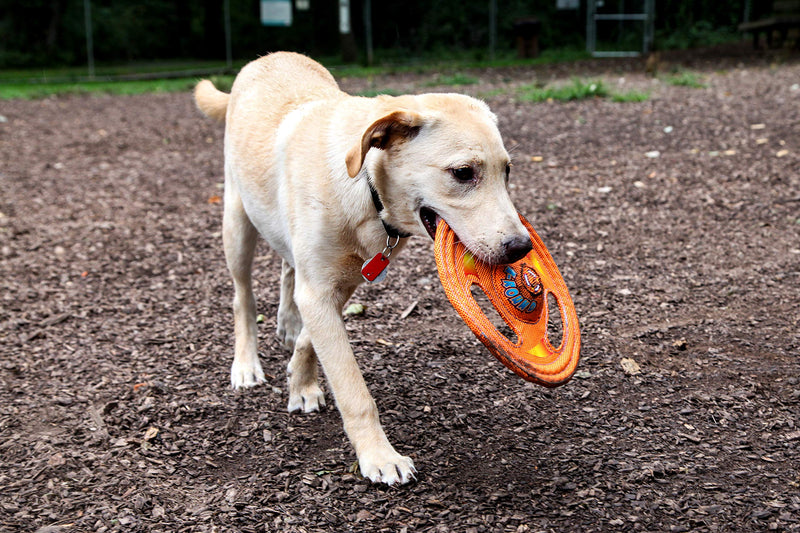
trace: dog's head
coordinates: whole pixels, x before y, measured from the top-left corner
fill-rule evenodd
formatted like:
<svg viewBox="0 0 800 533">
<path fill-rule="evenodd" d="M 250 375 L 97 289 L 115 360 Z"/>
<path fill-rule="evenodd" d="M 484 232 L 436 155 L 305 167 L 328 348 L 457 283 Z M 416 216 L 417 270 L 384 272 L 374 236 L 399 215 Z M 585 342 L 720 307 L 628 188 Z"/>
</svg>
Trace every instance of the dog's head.
<svg viewBox="0 0 800 533">
<path fill-rule="evenodd" d="M 424 95 L 381 99 L 388 111 L 366 129 L 360 141 L 348 152 L 346 162 L 349 175 L 354 178 L 367 165 L 387 211 L 383 214 L 385 221 L 403 232 L 434 237 L 438 221 L 445 220 L 468 249 L 480 259 L 493 264 L 512 263 L 523 257 L 531 248 L 531 241 L 517 214 L 508 193 L 508 183 L 511 164 L 498 130 L 495 116 L 484 103 L 466 96 L 451 94 L 430 94 Z M 371 148 L 378 148 L 371 155 L 366 157 Z"/>
</svg>

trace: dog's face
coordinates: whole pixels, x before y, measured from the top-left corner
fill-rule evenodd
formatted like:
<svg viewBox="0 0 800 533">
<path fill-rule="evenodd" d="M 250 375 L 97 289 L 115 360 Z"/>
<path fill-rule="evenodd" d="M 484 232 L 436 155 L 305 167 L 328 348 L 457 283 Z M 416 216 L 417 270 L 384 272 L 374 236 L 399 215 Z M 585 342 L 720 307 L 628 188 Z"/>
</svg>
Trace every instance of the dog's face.
<svg viewBox="0 0 800 533">
<path fill-rule="evenodd" d="M 421 95 L 413 98 L 414 110 L 404 109 L 389 113 L 371 125 L 364 134 L 361 145 L 348 152 L 348 171 L 352 177 L 357 174 L 370 147 L 380 148 L 369 166 L 387 210 L 387 222 L 405 232 L 434 237 L 438 221 L 444 219 L 468 249 L 480 259 L 490 263 L 511 263 L 523 257 L 531 248 L 531 241 L 517 214 L 508 193 L 510 160 L 496 125 L 496 118 L 482 102 L 463 95 Z"/>
</svg>

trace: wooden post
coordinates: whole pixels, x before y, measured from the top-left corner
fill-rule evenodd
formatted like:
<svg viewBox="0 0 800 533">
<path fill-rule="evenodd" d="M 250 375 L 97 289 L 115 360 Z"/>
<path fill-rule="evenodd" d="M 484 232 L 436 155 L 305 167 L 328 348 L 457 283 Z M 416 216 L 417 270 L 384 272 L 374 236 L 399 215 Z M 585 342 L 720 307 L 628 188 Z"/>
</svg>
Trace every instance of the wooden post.
<svg viewBox="0 0 800 533">
<path fill-rule="evenodd" d="M 497 38 L 497 0 L 490 0 L 489 5 L 489 36 L 490 40 L 489 47 L 489 56 L 492 61 L 495 59 Z"/>
<path fill-rule="evenodd" d="M 226 58 L 226 65 L 229 70 L 232 66 L 232 44 L 231 31 L 230 8 L 230 0 L 224 0 L 224 30 L 225 36 Z"/>
<path fill-rule="evenodd" d="M 93 37 L 91 13 L 91 0 L 84 0 L 84 17 L 86 37 L 86 42 L 88 65 L 88 70 L 89 78 L 94 79 L 95 75 L 95 71 L 93 47 Z"/>
<path fill-rule="evenodd" d="M 372 66 L 374 58 L 373 53 L 372 19 L 371 12 L 371 0 L 364 0 L 363 14 L 365 31 L 366 51 L 366 58 L 367 66 Z"/>
<path fill-rule="evenodd" d="M 353 63 L 357 61 L 358 57 L 358 52 L 353 34 L 352 35 L 350 12 L 350 0 L 339 0 L 340 41 L 343 61 L 347 63 Z"/>
</svg>

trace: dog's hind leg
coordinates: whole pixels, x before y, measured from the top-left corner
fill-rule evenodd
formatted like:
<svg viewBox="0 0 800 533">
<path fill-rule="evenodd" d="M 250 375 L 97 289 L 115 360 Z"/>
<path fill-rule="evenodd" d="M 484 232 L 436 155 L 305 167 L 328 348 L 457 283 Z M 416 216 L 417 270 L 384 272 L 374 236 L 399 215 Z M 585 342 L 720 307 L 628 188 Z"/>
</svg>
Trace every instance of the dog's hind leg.
<svg viewBox="0 0 800 533">
<path fill-rule="evenodd" d="M 291 351 L 294 350 L 296 341 L 302 329 L 302 319 L 294 301 L 295 273 L 294 269 L 284 260 L 282 262 L 281 278 L 280 301 L 277 316 L 277 336 L 284 346 Z"/>
<path fill-rule="evenodd" d="M 233 302 L 235 341 L 235 350 L 233 363 L 231 369 L 231 384 L 233 388 L 250 387 L 265 381 L 265 377 L 257 355 L 256 303 L 252 288 L 252 265 L 258 233 L 245 212 L 238 192 L 228 179 L 226 180 L 223 222 L 223 241 L 227 265 L 233 279 L 235 293 Z"/>
<path fill-rule="evenodd" d="M 288 412 L 302 411 L 308 413 L 319 410 L 325 403 L 324 395 L 318 383 L 318 372 L 317 357 L 308 334 L 303 328 L 297 338 L 293 355 L 288 365 L 287 371 L 288 375 L 289 395 Z"/>
</svg>

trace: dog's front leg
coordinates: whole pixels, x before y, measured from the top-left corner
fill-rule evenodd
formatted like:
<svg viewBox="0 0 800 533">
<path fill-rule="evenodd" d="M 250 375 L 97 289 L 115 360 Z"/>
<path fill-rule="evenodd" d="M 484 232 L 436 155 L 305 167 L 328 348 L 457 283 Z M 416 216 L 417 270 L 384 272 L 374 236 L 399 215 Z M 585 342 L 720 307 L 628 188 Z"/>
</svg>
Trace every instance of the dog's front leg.
<svg viewBox="0 0 800 533">
<path fill-rule="evenodd" d="M 356 451 L 362 475 L 375 482 L 382 482 L 390 485 L 397 482 L 406 483 L 413 478 L 416 471 L 411 458 L 398 454 L 388 440 L 380 423 L 377 407 L 362 376 L 349 343 L 340 310 L 352 291 L 344 291 L 330 287 L 321 287 L 307 283 L 299 268 L 296 274 L 296 284 L 295 299 L 303 319 L 304 329 L 308 333 L 333 393 L 347 434 Z"/>
</svg>

